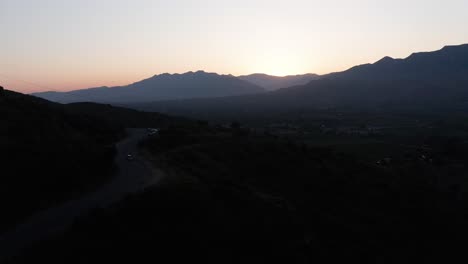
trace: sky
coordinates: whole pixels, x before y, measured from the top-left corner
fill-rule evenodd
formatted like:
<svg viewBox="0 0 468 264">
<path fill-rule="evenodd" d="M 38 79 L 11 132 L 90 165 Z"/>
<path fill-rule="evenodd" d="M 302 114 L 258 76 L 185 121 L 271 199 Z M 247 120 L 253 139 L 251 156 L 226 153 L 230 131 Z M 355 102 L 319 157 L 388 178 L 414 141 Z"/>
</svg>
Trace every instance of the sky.
<svg viewBox="0 0 468 264">
<path fill-rule="evenodd" d="M 329 0 L 325 1 L 313 0 L 264 1 L 260 0 L 202 0 L 194 1 L 173 0 L 169 1 L 145 0 L 0 0 L 0 84 L 8 89 L 27 93 L 48 90 L 64 91 L 92 87 L 125 85 L 162 73 L 178 73 L 201 70 L 223 74 L 243 75 L 253 73 L 265 73 L 275 75 L 314 73 L 321 74 L 343 70 L 358 64 L 374 62 L 385 56 L 404 58 L 414 52 L 438 50 L 444 46 L 468 43 L 468 0 Z"/>
</svg>

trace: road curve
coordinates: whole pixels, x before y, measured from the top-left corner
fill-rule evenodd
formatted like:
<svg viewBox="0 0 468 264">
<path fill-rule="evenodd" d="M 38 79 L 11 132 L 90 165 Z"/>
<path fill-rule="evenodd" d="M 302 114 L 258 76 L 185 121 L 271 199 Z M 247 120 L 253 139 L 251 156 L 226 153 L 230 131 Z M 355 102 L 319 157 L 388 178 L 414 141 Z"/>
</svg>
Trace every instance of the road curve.
<svg viewBox="0 0 468 264">
<path fill-rule="evenodd" d="M 163 176 L 162 172 L 152 170 L 148 162 L 143 159 L 138 153 L 137 148 L 138 142 L 146 136 L 146 131 L 143 129 L 128 129 L 128 137 L 116 144 L 117 152 L 115 160 L 118 167 L 117 175 L 110 182 L 94 192 L 85 195 L 81 198 L 69 201 L 63 204 L 38 213 L 23 223 L 19 225 L 13 230 L 6 233 L 0 237 L 0 261 L 18 254 L 24 249 L 37 242 L 62 233 L 72 224 L 75 218 L 85 213 L 94 208 L 103 208 L 120 200 L 128 194 L 139 192 L 144 188 L 157 183 Z M 128 153 L 133 156 L 134 160 L 127 160 Z"/>
</svg>

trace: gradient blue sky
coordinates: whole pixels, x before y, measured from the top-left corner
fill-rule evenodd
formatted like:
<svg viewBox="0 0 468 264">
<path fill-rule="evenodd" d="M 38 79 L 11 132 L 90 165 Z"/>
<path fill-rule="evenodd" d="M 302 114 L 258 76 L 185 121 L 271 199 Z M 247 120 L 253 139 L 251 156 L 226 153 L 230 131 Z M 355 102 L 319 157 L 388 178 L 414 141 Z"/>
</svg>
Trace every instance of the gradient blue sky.
<svg viewBox="0 0 468 264">
<path fill-rule="evenodd" d="M 239 0 L 235 1 L 211 0 L 190 1 L 122 0 L 0 0 L 0 84 L 9 89 L 25 92 L 48 90 L 66 90 L 106 85 L 110 86 L 127 84 L 157 74 L 167 72 L 171 73 L 201 70 L 237 75 L 259 72 L 278 75 L 306 73 L 324 73 L 343 70 L 354 65 L 375 61 L 384 56 L 405 57 L 416 51 L 427 51 L 439 49 L 446 45 L 468 43 L 468 0 L 381 0 L 273 1 Z"/>
</svg>

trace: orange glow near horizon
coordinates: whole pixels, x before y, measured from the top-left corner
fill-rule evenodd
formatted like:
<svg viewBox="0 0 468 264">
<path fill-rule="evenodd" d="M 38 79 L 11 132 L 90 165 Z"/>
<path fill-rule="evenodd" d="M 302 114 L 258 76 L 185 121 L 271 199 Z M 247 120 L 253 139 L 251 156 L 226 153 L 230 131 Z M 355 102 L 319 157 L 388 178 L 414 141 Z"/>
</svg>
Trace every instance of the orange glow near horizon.
<svg viewBox="0 0 468 264">
<path fill-rule="evenodd" d="M 213 0 L 162 1 L 142 0 L 58 1 L 15 0 L 11 1 L 0 1 L 0 33 L 2 37 L 0 52 L 0 84 L 8 89 L 26 93 L 49 90 L 62 91 L 103 86 L 118 86 L 130 84 L 160 73 L 181 73 L 200 70 L 222 74 L 243 75 L 258 73 L 282 76 L 309 73 L 323 74 L 345 70 L 355 65 L 374 62 L 385 56 L 404 58 L 415 52 L 436 50 L 448 45 L 468 43 L 466 27 L 468 23 L 468 1 L 452 0 L 384 0 L 380 1 L 362 0 L 351 1 L 345 0 L 320 1 L 316 0 L 241 0 L 235 1 Z"/>
</svg>

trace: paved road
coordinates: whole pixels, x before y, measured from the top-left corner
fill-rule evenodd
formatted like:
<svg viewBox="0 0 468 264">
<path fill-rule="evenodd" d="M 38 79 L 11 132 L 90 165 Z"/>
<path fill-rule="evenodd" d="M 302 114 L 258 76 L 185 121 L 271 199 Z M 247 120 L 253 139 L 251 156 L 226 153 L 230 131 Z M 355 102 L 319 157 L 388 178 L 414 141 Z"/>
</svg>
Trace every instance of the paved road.
<svg viewBox="0 0 468 264">
<path fill-rule="evenodd" d="M 78 199 L 67 202 L 59 206 L 48 209 L 35 215 L 25 222 L 21 224 L 15 229 L 7 233 L 0 237 L 0 260 L 16 255 L 23 249 L 37 242 L 55 235 L 59 235 L 71 225 L 76 217 L 94 208 L 105 207 L 120 200 L 128 194 L 138 192 L 145 188 L 158 182 L 163 176 L 163 172 L 156 170 L 152 170 L 151 166 L 137 153 L 137 143 L 147 135 L 145 129 L 128 129 L 129 136 L 117 144 L 117 153 L 115 161 L 119 169 L 117 174 L 112 181 L 93 193 L 88 194 Z M 132 154 L 135 159 L 131 161 L 127 160 L 127 154 Z"/>
</svg>

